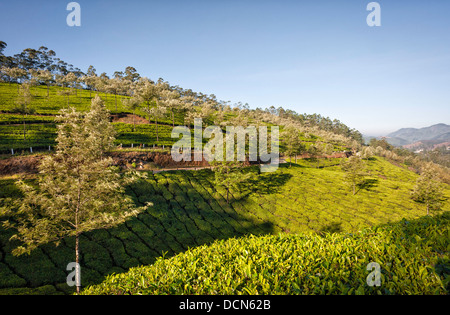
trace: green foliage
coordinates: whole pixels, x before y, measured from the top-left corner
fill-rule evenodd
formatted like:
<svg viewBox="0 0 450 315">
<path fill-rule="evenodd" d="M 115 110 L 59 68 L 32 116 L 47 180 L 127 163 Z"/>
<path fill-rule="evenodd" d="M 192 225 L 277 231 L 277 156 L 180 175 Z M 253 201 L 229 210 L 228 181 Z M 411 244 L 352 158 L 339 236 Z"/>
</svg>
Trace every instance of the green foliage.
<svg viewBox="0 0 450 315">
<path fill-rule="evenodd" d="M 221 186 L 225 188 L 226 192 L 226 199 L 229 204 L 229 198 L 230 190 L 235 187 L 241 182 L 249 178 L 250 173 L 243 173 L 241 169 L 243 163 L 232 161 L 233 162 L 223 161 L 213 161 L 212 164 L 214 168 L 215 179 L 214 183 L 216 187 Z"/>
<path fill-rule="evenodd" d="M 351 186 L 353 191 L 353 195 L 355 195 L 357 191 L 356 190 L 357 186 L 362 186 L 365 181 L 365 166 L 363 161 L 360 157 L 356 156 L 352 156 L 341 165 L 342 169 L 345 173 L 345 181 Z"/>
<path fill-rule="evenodd" d="M 47 98 L 47 87 L 43 86 L 29 87 L 18 91 L 27 91 L 19 95 L 16 88 L 22 85 L 0 83 L 0 135 L 0 152 L 9 153 L 11 149 L 18 150 L 24 149 L 28 151 L 30 147 L 44 149 L 55 145 L 56 131 L 55 118 L 62 108 L 67 108 L 67 101 L 66 96 L 60 94 L 62 87 L 53 86 L 49 88 L 49 94 Z M 117 134 L 115 144 L 127 146 L 143 144 L 150 146 L 157 143 L 156 125 L 138 125 L 119 123 L 113 123 Z M 158 134 L 159 140 L 158 144 L 167 146 L 172 145 L 177 140 L 171 138 L 172 118 L 177 125 L 183 125 L 183 116 L 177 113 L 173 117 L 165 116 L 158 120 Z M 106 94 L 100 94 L 107 109 L 114 113 L 126 113 L 131 111 L 142 117 L 146 117 L 146 113 L 142 111 L 140 107 L 130 106 L 129 97 L 122 96 L 123 104 L 119 101 L 117 111 L 115 104 L 114 97 Z M 85 90 L 77 90 L 77 96 L 69 96 L 69 105 L 81 112 L 89 111 L 92 98 L 91 93 Z M 23 124 L 24 120 L 26 124 L 25 141 Z"/>
<path fill-rule="evenodd" d="M 100 98 L 96 97 L 92 103 L 91 109 L 84 117 L 72 108 L 62 112 L 58 119 L 61 123 L 58 127 L 56 154 L 45 156 L 39 166 L 40 175 L 38 179 L 39 188 L 37 189 L 21 181 L 17 184 L 24 197 L 13 201 L 14 206 L 6 209 L 3 214 L 13 218 L 4 222 L 5 228 L 12 228 L 17 232 L 10 239 L 22 242 L 12 252 L 14 256 L 29 254 L 41 245 L 54 242 L 58 245 L 66 237 L 76 237 L 75 253 L 77 264 L 79 260 L 79 239 L 81 234 L 100 228 L 108 228 L 123 222 L 131 216 L 136 216 L 142 209 L 133 208 L 131 199 L 124 195 L 123 185 L 131 182 L 122 178 L 117 169 L 110 167 L 113 159 L 104 157 L 105 153 L 111 149 L 114 139 L 114 130 L 109 121 L 109 113 L 104 107 Z M 31 264 L 34 268 L 39 268 L 39 272 L 34 272 L 27 266 L 32 275 L 30 282 L 32 286 L 36 286 L 45 279 L 54 278 L 51 274 L 52 264 L 39 265 L 45 261 L 38 259 L 37 263 Z M 110 259 L 108 254 L 102 255 L 102 250 L 89 251 L 97 253 L 90 260 L 89 253 L 85 255 L 86 266 L 96 266 L 98 270 L 104 272 L 109 269 L 103 258 Z M 88 273 L 88 278 L 92 277 L 98 279 L 97 273 Z M 29 261 L 35 256 L 31 256 L 26 259 Z"/>
<path fill-rule="evenodd" d="M 168 259 L 160 258 L 151 266 L 131 268 L 127 273 L 108 276 L 104 283 L 84 289 L 83 294 L 168 294 L 172 295 L 211 294 L 239 295 L 244 294 L 273 294 L 277 295 L 306 294 L 442 294 L 448 294 L 450 274 L 439 272 L 438 264 L 446 259 L 448 264 L 450 240 L 447 236 L 450 231 L 450 213 L 434 218 L 425 218 L 414 221 L 402 221 L 396 224 L 381 226 L 354 234 L 326 234 L 321 236 L 316 234 L 267 236 L 259 237 L 253 236 L 217 241 L 211 245 L 198 247 Z M 366 268 L 370 262 L 377 262 L 381 267 L 381 286 L 368 287 L 366 280 L 369 273 Z"/>
<path fill-rule="evenodd" d="M 154 205 L 126 223 L 113 228 L 86 233 L 81 243 L 82 286 L 98 283 L 110 274 L 124 272 L 130 268 L 154 263 L 161 256 L 168 258 L 192 248 L 218 240 L 241 237 L 249 234 L 258 235 L 285 233 L 302 235 L 313 232 L 319 234 L 330 232 L 355 233 L 370 226 L 399 221 L 405 218 L 410 222 L 424 214 L 423 206 L 413 201 L 409 196 L 419 175 L 390 163 L 383 158 L 375 157 L 366 161 L 368 178 L 374 180 L 371 186 L 364 187 L 354 196 L 343 182 L 344 174 L 339 165 L 340 160 L 323 161 L 323 168 L 318 169 L 315 162 L 300 160 L 290 168 L 282 164 L 277 172 L 258 174 L 258 165 L 241 171 L 253 174 L 230 191 L 230 204 L 226 203 L 226 191 L 224 187 L 215 185 L 215 173 L 211 170 L 166 172 L 157 174 L 148 173 L 148 178 L 127 187 L 127 194 L 140 207 L 151 201 Z M 0 229 L 1 263 L 6 262 L 5 277 L 0 277 L 0 286 L 6 290 L 27 286 L 38 287 L 49 284 L 65 292 L 69 288 L 64 283 L 65 266 L 74 260 L 74 238 L 68 238 L 57 247 L 47 245 L 33 253 L 36 266 L 48 266 L 46 276 L 36 276 L 28 272 L 25 265 L 27 260 L 9 254 L 16 244 L 9 241 L 12 232 Z M 11 179 L 2 179 L 0 183 L 0 197 L 21 198 Z M 439 248 L 444 248 L 448 238 L 445 233 L 441 238 L 436 237 Z M 445 275 L 445 260 L 443 255 L 438 263 L 441 274 Z M 450 211 L 449 204 L 444 202 L 441 211 Z M 444 185 L 444 195 L 450 197 L 448 186 Z M 36 181 L 27 179 L 26 184 L 36 186 Z M 94 258 L 99 251 L 99 262 Z M 83 241 L 89 244 L 83 249 Z"/>
<path fill-rule="evenodd" d="M 438 181 L 435 170 L 433 168 L 432 164 L 427 164 L 423 169 L 421 175 L 417 180 L 412 192 L 411 193 L 411 197 L 417 202 L 426 204 L 427 214 L 428 215 L 430 210 L 440 210 L 441 207 L 444 200 L 442 184 Z"/>
</svg>

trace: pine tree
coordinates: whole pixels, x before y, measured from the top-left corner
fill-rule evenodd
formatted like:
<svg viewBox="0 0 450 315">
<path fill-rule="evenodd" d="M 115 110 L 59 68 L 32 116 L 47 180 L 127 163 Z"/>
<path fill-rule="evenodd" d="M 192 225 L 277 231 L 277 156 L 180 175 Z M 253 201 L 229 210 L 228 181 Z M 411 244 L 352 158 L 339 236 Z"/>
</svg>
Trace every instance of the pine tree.
<svg viewBox="0 0 450 315">
<path fill-rule="evenodd" d="M 121 223 L 132 216 L 136 216 L 143 208 L 135 208 L 130 197 L 124 194 L 124 186 L 136 179 L 132 176 L 124 176 L 120 174 L 118 168 L 112 167 L 112 158 L 105 157 L 105 153 L 112 148 L 114 139 L 114 130 L 109 121 L 109 114 L 100 98 L 96 96 L 92 101 L 91 110 L 84 116 L 73 108 L 62 110 L 62 115 L 58 117 L 58 131 L 56 153 L 45 157 L 39 167 L 38 189 L 34 188 L 22 181 L 17 182 L 24 197 L 15 203 L 15 208 L 6 213 L 14 218 L 13 222 L 5 222 L 6 228 L 15 228 L 18 232 L 11 238 L 21 241 L 22 245 L 13 250 L 14 255 L 28 254 L 39 246 L 53 241 L 57 246 L 64 237 L 75 237 L 75 255 L 76 263 L 80 263 L 80 235 L 91 230 L 111 227 Z M 77 293 L 81 289 L 77 283 Z"/>
<path fill-rule="evenodd" d="M 174 128 L 175 126 L 175 111 L 181 107 L 180 94 L 176 91 L 172 91 L 169 89 L 161 89 L 159 93 L 160 95 L 160 104 L 167 109 L 170 110 L 173 126 Z"/>
</svg>

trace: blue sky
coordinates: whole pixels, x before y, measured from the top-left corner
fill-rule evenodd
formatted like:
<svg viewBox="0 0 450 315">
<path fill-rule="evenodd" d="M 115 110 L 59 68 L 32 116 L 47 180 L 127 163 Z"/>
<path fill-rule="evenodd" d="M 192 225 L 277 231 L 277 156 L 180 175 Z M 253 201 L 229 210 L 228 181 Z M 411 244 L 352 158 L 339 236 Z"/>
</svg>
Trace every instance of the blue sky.
<svg viewBox="0 0 450 315">
<path fill-rule="evenodd" d="M 381 27 L 369 27 L 366 23 L 368 0 L 317 1 L 221 0 L 146 1 L 84 0 L 77 1 L 81 6 L 81 27 L 68 27 L 66 23 L 68 1 L 56 0 L 0 1 L 0 39 L 8 43 L 5 55 L 13 55 L 28 47 L 37 48 L 43 45 L 56 51 L 58 57 L 86 71 L 91 63 L 98 71 L 110 74 L 127 66 L 134 66 L 140 74 L 156 80 L 161 77 L 175 85 L 216 96 L 220 100 L 248 103 L 253 108 L 260 107 L 281 106 L 302 113 L 316 113 L 338 119 L 366 134 L 377 135 L 385 134 L 403 127 L 423 127 L 438 123 L 450 123 L 450 0 L 411 1 L 402 0 L 378 1 L 381 7 Z"/>
</svg>

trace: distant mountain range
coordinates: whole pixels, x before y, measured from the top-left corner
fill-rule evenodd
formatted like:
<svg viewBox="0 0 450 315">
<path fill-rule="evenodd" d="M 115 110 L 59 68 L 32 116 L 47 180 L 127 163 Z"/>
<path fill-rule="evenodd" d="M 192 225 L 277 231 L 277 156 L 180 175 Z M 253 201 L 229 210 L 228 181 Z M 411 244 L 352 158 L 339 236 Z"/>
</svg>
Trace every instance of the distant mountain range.
<svg viewBox="0 0 450 315">
<path fill-rule="evenodd" d="M 415 150 L 426 149 L 424 150 L 433 149 L 440 146 L 450 147 L 450 125 L 445 124 L 441 123 L 428 127 L 418 129 L 416 128 L 403 128 L 399 130 L 389 134 L 384 137 L 391 144 L 395 146 L 401 146 L 410 149 Z"/>
</svg>

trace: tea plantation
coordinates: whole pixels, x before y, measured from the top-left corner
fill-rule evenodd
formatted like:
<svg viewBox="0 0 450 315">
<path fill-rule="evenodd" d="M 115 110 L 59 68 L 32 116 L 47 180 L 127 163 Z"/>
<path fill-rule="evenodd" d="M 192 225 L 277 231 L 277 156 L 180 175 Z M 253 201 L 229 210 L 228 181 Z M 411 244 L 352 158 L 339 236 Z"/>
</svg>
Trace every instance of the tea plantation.
<svg viewBox="0 0 450 315">
<path fill-rule="evenodd" d="M 58 94 L 62 89 L 61 87 L 49 87 L 49 97 L 47 97 L 47 86 L 36 86 L 31 88 L 32 100 L 28 107 L 34 110 L 34 114 L 23 116 L 16 112 L 17 84 L 0 83 L 0 154 L 9 154 L 13 148 L 14 153 L 29 152 L 31 146 L 34 152 L 45 150 L 55 145 L 56 131 L 55 118 L 59 113 L 61 109 L 68 107 L 64 96 Z M 145 144 L 150 147 L 154 144 L 167 146 L 172 145 L 178 140 L 171 138 L 172 126 L 172 119 L 169 117 L 160 119 L 158 129 L 159 141 L 157 141 L 154 119 L 150 124 L 138 124 L 133 128 L 133 124 L 121 123 L 113 123 L 117 133 L 115 144 L 126 146 Z M 90 107 L 92 97 L 95 93 L 80 89 L 77 94 L 69 96 L 69 105 L 80 111 L 87 111 Z M 116 97 L 110 94 L 100 93 L 105 105 L 113 114 L 130 113 L 122 104 L 121 100 L 126 96 L 117 96 L 117 110 L 115 103 Z M 183 116 L 179 113 L 175 113 L 175 125 L 184 125 Z M 135 113 L 147 120 L 148 116 L 143 112 L 139 110 Z"/>
<path fill-rule="evenodd" d="M 226 190 L 214 185 L 214 175 L 210 170 L 149 173 L 148 178 L 128 188 L 128 192 L 139 206 L 151 201 L 155 204 L 137 217 L 113 229 L 95 231 L 81 236 L 82 285 L 100 284 L 109 275 L 127 272 L 129 268 L 149 265 L 109 279 L 102 285 L 88 289 L 85 293 L 188 293 L 217 293 L 221 294 L 274 293 L 286 294 L 297 293 L 433 293 L 448 294 L 449 217 L 446 212 L 450 211 L 448 201 L 444 205 L 440 217 L 419 219 L 427 213 L 423 205 L 411 201 L 410 193 L 418 175 L 402 167 L 396 166 L 378 156 L 367 161 L 370 177 L 367 185 L 354 196 L 343 180 L 344 175 L 339 166 L 339 160 L 321 161 L 321 168 L 317 168 L 317 162 L 302 160 L 290 167 L 282 164 L 276 173 L 258 173 L 256 166 L 244 170 L 254 175 L 231 192 L 230 204 L 226 204 Z M 10 252 L 17 244 L 9 240 L 13 231 L 0 230 L 0 294 L 16 293 L 42 293 L 53 294 L 74 292 L 66 284 L 66 265 L 74 259 L 74 241 L 68 238 L 58 247 L 47 245 L 27 256 L 13 257 Z M 379 262 L 383 271 L 383 287 L 371 289 L 364 285 L 367 274 L 366 266 L 369 261 Z M 1 179 L 0 184 L 0 198 L 11 197 L 20 198 L 13 179 Z M 360 233 L 364 229 L 382 224 L 389 224 Z M 446 186 L 445 195 L 450 198 L 450 189 Z"/>
<path fill-rule="evenodd" d="M 133 268 L 127 273 L 110 276 L 101 284 L 87 288 L 82 294 L 172 294 L 214 294 L 238 295 L 243 294 L 270 294 L 274 295 L 317 294 L 447 294 L 449 287 L 448 263 L 448 255 L 438 254 L 449 250 L 449 212 L 437 218 L 424 218 L 410 221 L 404 220 L 398 223 L 369 229 L 353 234 L 328 234 L 321 236 L 310 234 L 305 235 L 251 236 L 217 241 L 211 245 L 198 247 L 169 259 L 159 258 L 156 263 L 150 266 Z M 369 273 L 366 268 L 371 262 L 376 262 L 381 266 L 380 286 L 368 286 L 366 280 Z"/>
</svg>

